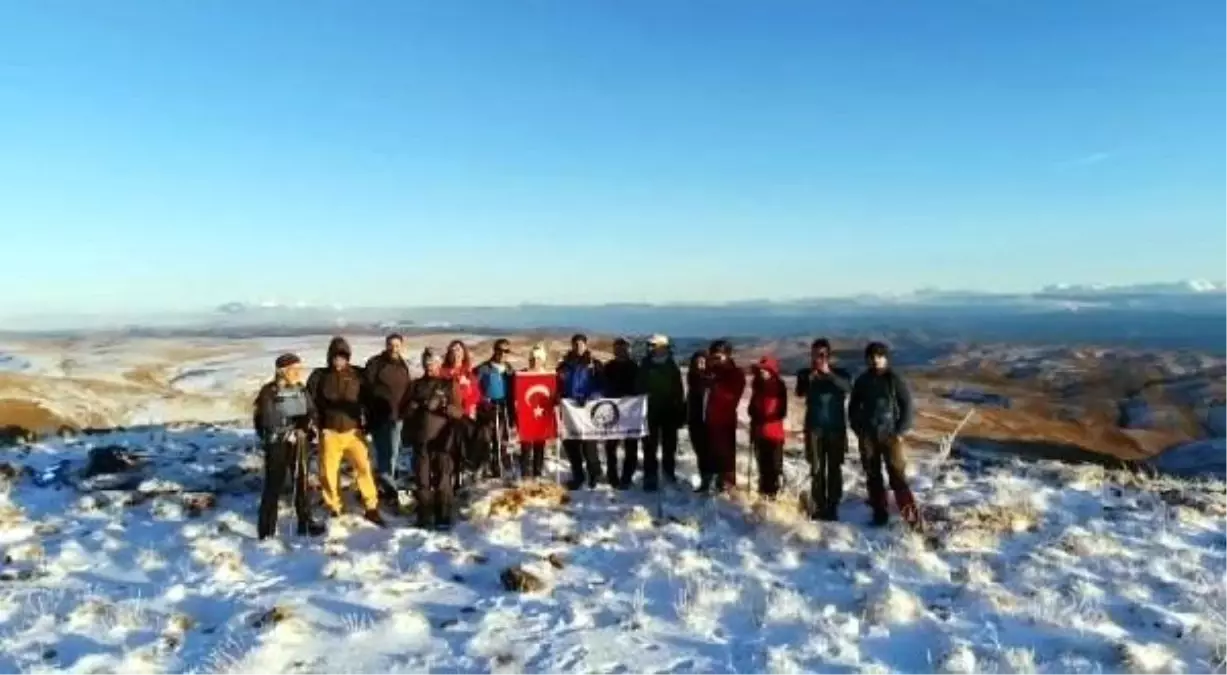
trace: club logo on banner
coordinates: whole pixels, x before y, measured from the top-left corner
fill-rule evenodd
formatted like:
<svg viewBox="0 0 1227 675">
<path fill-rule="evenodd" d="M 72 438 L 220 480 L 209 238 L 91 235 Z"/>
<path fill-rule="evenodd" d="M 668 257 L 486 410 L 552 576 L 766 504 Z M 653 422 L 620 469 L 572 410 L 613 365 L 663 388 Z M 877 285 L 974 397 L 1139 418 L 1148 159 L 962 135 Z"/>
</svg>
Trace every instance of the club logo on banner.
<svg viewBox="0 0 1227 675">
<path fill-rule="evenodd" d="M 526 443 L 549 441 L 558 437 L 556 406 L 557 377 L 552 373 L 517 373 L 514 378 L 514 390 L 517 433 L 519 440 Z"/>
<path fill-rule="evenodd" d="M 633 397 L 593 399 L 582 405 L 572 400 L 564 399 L 561 404 L 562 438 L 572 440 L 610 440 L 646 437 L 647 396 L 642 395 Z"/>
</svg>

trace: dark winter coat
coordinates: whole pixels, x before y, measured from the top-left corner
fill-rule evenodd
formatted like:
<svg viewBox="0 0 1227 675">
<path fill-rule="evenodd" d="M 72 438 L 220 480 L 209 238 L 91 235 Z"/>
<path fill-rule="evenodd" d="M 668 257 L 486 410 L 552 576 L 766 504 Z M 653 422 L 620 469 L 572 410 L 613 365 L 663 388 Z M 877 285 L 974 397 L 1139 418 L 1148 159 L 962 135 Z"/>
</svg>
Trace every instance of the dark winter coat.
<svg viewBox="0 0 1227 675">
<path fill-rule="evenodd" d="M 847 431 L 846 402 L 848 395 L 852 390 L 852 379 L 846 370 L 832 365 L 829 373 L 820 373 L 810 368 L 803 369 L 797 373 L 795 394 L 806 401 L 805 429 L 835 432 Z"/>
<path fill-rule="evenodd" d="M 314 405 L 318 425 L 321 430 L 345 432 L 361 428 L 363 424 L 363 408 L 365 389 L 362 370 L 349 365 L 337 371 L 331 365 L 333 359 L 339 352 L 351 353 L 348 345 L 343 338 L 334 338 L 328 349 L 327 358 L 329 365 L 314 371 L 308 380 L 307 389 Z"/>
<path fill-rule="evenodd" d="M 779 364 L 774 358 L 766 357 L 757 367 L 770 373 L 770 377 L 765 379 L 757 376 L 753 378 L 748 409 L 751 425 L 751 437 L 782 443 L 785 439 L 785 420 L 787 415 L 788 389 L 779 375 Z"/>
<path fill-rule="evenodd" d="M 692 427 L 701 427 L 705 424 L 706 396 L 708 381 L 705 373 L 696 369 L 694 365 L 694 358 L 686 374 L 686 424 Z"/>
<path fill-rule="evenodd" d="M 910 393 L 903 379 L 892 370 L 888 369 L 882 372 L 868 371 L 861 374 L 854 383 L 848 409 L 850 423 L 855 433 L 862 436 L 881 437 L 900 436 L 912 427 L 913 407 Z"/>
<path fill-rule="evenodd" d="M 602 371 L 602 395 L 614 398 L 634 396 L 640 393 L 638 385 L 639 366 L 635 361 L 629 358 L 616 358 L 604 364 Z"/>
<path fill-rule="evenodd" d="M 736 428 L 738 419 L 737 412 L 746 384 L 746 373 L 730 359 L 722 363 L 709 363 L 708 387 L 704 420 L 709 428 Z"/>
<path fill-rule="evenodd" d="M 557 368 L 559 379 L 559 387 L 561 398 L 570 399 L 581 402 L 600 397 L 603 389 L 602 380 L 602 363 L 587 352 L 582 356 L 578 356 L 572 352 L 567 355 Z"/>
<path fill-rule="evenodd" d="M 254 403 L 253 428 L 258 436 L 266 442 L 278 435 L 294 429 L 305 432 L 309 427 L 314 413 L 311 398 L 304 387 L 291 385 L 283 387 L 272 381 L 264 385 L 259 391 Z"/>
<path fill-rule="evenodd" d="M 368 423 L 375 425 L 398 420 L 404 404 L 404 400 L 412 379 L 408 366 L 404 359 L 392 356 L 386 352 L 382 352 L 369 359 L 364 369 L 365 383 L 367 387 L 367 402 L 366 411 Z"/>
<path fill-rule="evenodd" d="M 637 388 L 639 392 L 647 394 L 649 398 L 648 406 L 649 424 L 653 426 L 667 426 L 680 427 L 686 422 L 687 410 L 681 370 L 671 355 L 666 356 L 663 360 L 656 360 L 650 355 L 642 360 L 639 367 Z M 701 406 L 698 417 L 701 418 Z"/>
<path fill-rule="evenodd" d="M 432 377 L 427 375 L 413 381 L 408 390 L 403 416 L 405 423 L 402 434 L 404 443 L 418 448 L 437 449 L 444 444 L 451 424 L 463 416 L 464 412 L 457 383 L 452 377 L 438 376 Z"/>
</svg>

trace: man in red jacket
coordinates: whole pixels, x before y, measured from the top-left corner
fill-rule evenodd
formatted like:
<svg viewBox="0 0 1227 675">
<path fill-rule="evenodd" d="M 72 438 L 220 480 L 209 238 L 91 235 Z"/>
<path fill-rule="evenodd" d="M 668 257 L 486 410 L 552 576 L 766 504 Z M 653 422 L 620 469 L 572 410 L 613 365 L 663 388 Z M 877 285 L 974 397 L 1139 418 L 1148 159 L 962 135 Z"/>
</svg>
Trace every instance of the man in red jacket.
<svg viewBox="0 0 1227 675">
<path fill-rule="evenodd" d="M 779 374 L 779 363 L 774 357 L 764 356 L 754 368 L 754 376 L 748 412 L 750 419 L 751 436 L 759 473 L 758 491 L 765 497 L 775 498 L 780 488 L 785 437 L 785 421 L 787 414 L 788 390 Z"/>
<path fill-rule="evenodd" d="M 716 473 L 716 490 L 723 491 L 732 488 L 736 482 L 736 434 L 738 419 L 737 410 L 746 385 L 745 373 L 733 362 L 731 344 L 725 340 L 716 340 L 709 348 L 707 383 L 707 398 L 705 410 L 705 424 L 708 434 L 710 451 Z"/>
</svg>

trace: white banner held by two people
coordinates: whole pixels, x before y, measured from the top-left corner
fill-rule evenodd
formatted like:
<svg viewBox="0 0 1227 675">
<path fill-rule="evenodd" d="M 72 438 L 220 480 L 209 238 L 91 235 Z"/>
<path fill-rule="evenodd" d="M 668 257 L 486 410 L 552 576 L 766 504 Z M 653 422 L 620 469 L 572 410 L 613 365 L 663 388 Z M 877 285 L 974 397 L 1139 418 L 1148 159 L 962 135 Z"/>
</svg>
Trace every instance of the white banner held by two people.
<svg viewBox="0 0 1227 675">
<path fill-rule="evenodd" d="M 581 404 L 569 399 L 563 399 L 560 406 L 561 428 L 561 438 L 568 440 L 601 441 L 643 437 L 647 435 L 647 395 L 618 398 L 597 398 Z"/>
</svg>

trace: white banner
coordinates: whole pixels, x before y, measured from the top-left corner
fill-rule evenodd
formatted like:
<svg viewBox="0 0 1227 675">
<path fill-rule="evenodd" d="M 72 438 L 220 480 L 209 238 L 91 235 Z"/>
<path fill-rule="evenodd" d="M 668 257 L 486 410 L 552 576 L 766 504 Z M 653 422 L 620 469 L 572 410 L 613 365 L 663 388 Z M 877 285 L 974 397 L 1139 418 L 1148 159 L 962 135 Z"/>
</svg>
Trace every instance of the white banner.
<svg viewBox="0 0 1227 675">
<path fill-rule="evenodd" d="M 647 395 L 631 397 L 593 399 L 582 405 L 573 400 L 563 399 L 560 408 L 562 425 L 561 438 L 571 440 L 609 440 L 646 437 L 647 405 Z"/>
</svg>

